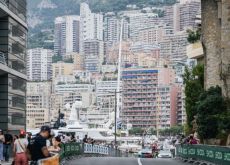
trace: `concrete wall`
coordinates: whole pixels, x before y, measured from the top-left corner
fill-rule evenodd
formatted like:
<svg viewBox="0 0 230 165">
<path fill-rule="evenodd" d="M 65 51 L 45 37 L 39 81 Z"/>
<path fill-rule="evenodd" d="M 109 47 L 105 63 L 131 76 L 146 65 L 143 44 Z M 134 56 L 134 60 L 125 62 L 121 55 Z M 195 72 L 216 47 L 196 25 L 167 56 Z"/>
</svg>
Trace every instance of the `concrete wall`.
<svg viewBox="0 0 230 165">
<path fill-rule="evenodd" d="M 229 56 L 230 48 L 230 0 L 202 0 L 202 43 L 204 48 L 205 60 L 205 85 L 206 89 L 212 86 L 218 85 L 222 87 L 224 96 L 230 97 L 230 54 Z"/>
</svg>

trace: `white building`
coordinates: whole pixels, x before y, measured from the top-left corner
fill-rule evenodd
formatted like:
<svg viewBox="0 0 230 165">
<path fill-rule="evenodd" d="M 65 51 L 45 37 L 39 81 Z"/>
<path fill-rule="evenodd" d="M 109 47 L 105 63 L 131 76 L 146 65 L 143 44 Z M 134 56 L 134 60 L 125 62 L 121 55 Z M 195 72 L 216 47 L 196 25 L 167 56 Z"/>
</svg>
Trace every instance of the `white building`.
<svg viewBox="0 0 230 165">
<path fill-rule="evenodd" d="M 53 51 L 48 49 L 38 48 L 34 48 L 36 49 L 29 49 L 27 55 L 27 76 L 28 80 L 33 81 L 43 81 L 50 80 L 52 75 L 52 67 L 51 65 L 52 61 Z"/>
<path fill-rule="evenodd" d="M 103 41 L 103 16 L 102 14 L 92 13 L 90 9 L 88 4 L 86 3 L 81 3 L 80 8 L 80 52 L 84 51 L 83 50 L 84 41 L 94 39 Z"/>
<path fill-rule="evenodd" d="M 59 55 L 64 56 L 69 53 L 74 52 L 79 52 L 79 42 L 80 34 L 79 36 L 80 30 L 80 16 L 74 15 L 67 15 L 69 16 L 57 17 L 55 20 L 55 30 L 54 47 L 55 55 Z"/>
</svg>

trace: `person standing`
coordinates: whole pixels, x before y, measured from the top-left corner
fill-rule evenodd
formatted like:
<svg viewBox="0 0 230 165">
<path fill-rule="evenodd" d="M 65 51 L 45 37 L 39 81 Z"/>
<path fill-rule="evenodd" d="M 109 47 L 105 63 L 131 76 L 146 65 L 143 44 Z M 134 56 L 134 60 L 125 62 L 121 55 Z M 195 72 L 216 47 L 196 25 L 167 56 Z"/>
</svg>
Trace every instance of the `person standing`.
<svg viewBox="0 0 230 165">
<path fill-rule="evenodd" d="M 5 140 L 4 144 L 3 155 L 5 159 L 6 162 L 9 162 L 9 154 L 11 145 L 13 141 L 13 137 L 9 132 L 7 129 L 6 132 L 4 135 Z"/>
<path fill-rule="evenodd" d="M 15 155 L 15 165 L 28 165 L 28 160 L 26 152 L 27 146 L 28 146 L 28 142 L 26 138 L 26 132 L 24 131 L 20 131 L 20 133 L 19 138 L 15 140 L 14 144 L 13 151 Z"/>
<path fill-rule="evenodd" d="M 32 138 L 32 133 L 28 132 L 27 135 L 27 140 L 29 144 L 30 142 L 30 141 Z"/>
<path fill-rule="evenodd" d="M 3 132 L 4 131 L 0 130 L 0 165 L 2 160 L 3 162 L 3 143 L 5 142 L 5 138 L 3 134 Z"/>
<path fill-rule="evenodd" d="M 46 143 L 47 139 L 49 139 L 51 131 L 50 127 L 48 126 L 42 126 L 39 134 L 37 134 L 35 138 L 31 139 L 31 140 L 28 146 L 28 150 L 30 151 L 31 157 L 32 162 L 30 163 L 33 165 L 37 165 L 37 161 L 41 159 L 47 158 L 51 156 L 48 150 Z"/>
</svg>

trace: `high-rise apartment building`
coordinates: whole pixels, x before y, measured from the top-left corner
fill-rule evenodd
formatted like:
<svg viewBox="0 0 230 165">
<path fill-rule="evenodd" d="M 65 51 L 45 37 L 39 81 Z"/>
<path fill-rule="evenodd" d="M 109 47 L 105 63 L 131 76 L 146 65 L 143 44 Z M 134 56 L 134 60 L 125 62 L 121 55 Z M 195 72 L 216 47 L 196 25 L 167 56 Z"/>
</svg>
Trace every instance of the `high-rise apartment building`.
<svg viewBox="0 0 230 165">
<path fill-rule="evenodd" d="M 127 17 L 129 18 L 130 28 L 130 39 L 134 41 L 137 41 L 138 39 L 139 30 L 145 28 L 146 28 L 153 25 L 154 24 L 156 19 L 157 19 L 157 14 L 151 13 L 142 13 L 138 12 L 136 13 L 128 14 Z"/>
<path fill-rule="evenodd" d="M 54 49 L 55 55 L 59 55 L 64 56 L 68 53 L 75 52 L 79 52 L 80 40 L 80 16 L 74 15 L 70 15 L 66 16 L 58 17 L 55 19 L 55 26 Z"/>
<path fill-rule="evenodd" d="M 193 28 L 196 26 L 195 21 L 196 16 L 201 14 L 201 4 L 200 0 L 183 0 L 179 3 L 177 3 L 172 6 L 168 6 L 164 7 L 164 16 L 162 19 L 167 25 L 173 27 L 174 31 L 176 32 L 186 30 L 189 28 Z"/>
<path fill-rule="evenodd" d="M 103 63 L 104 59 L 104 42 L 99 40 L 85 40 L 84 43 L 83 52 L 84 56 L 84 60 L 85 68 L 87 71 L 94 72 L 100 72 L 102 63 Z"/>
<path fill-rule="evenodd" d="M 26 20 L 27 12 L 27 4 L 26 0 L 14 1 L 16 0 L 0 0 L 0 31 L 1 29 L 0 38 L 0 99 L 0 121 L 1 129 L 4 130 L 16 131 L 21 129 L 25 129 L 26 121 L 26 57 L 27 28 Z"/>
<path fill-rule="evenodd" d="M 123 41 L 126 41 L 129 37 L 129 23 L 127 18 L 126 17 L 120 18 L 114 13 L 113 12 L 111 13 L 106 13 L 104 17 L 104 42 L 111 44 L 119 42 L 120 38 L 121 26 L 122 21 L 121 23 L 122 19 L 123 21 L 123 32 L 122 37 Z"/>
<path fill-rule="evenodd" d="M 187 30 L 189 28 L 194 28 L 196 27 L 195 20 L 196 16 L 201 14 L 201 4 L 200 0 L 189 0 L 191 1 L 187 1 L 181 4 L 180 5 L 179 11 L 180 17 L 179 19 L 180 31 Z"/>
<path fill-rule="evenodd" d="M 52 75 L 52 61 L 53 51 L 49 49 L 37 48 L 33 49 L 29 49 L 27 53 L 27 76 L 28 80 L 33 81 L 46 81 L 51 79 Z"/>
<path fill-rule="evenodd" d="M 173 34 L 174 32 L 173 28 L 169 26 L 168 26 L 165 24 L 161 25 L 157 25 L 152 27 L 147 27 L 139 30 L 138 37 L 137 41 L 144 43 L 152 44 L 156 44 L 163 40 L 163 37 L 166 35 Z"/>
<path fill-rule="evenodd" d="M 103 15 L 101 14 L 96 13 L 92 13 L 87 3 L 81 3 L 80 8 L 80 51 L 82 54 L 84 46 L 84 41 L 86 40 L 90 40 L 94 39 L 103 41 Z"/>
<path fill-rule="evenodd" d="M 167 35 L 164 37 L 163 41 L 160 42 L 161 52 L 161 56 L 165 58 L 169 58 L 171 63 L 174 64 L 180 62 L 186 62 L 187 58 L 186 52 L 186 48 L 188 44 L 187 38 L 187 34 L 185 31 L 181 31 L 173 34 Z"/>
<path fill-rule="evenodd" d="M 175 89 L 172 84 L 173 84 L 175 76 L 173 70 L 166 68 L 131 68 L 123 70 L 122 75 L 122 85 L 123 83 L 122 91 L 123 89 L 122 98 L 123 98 L 122 107 L 121 118 L 125 121 L 127 121 L 133 125 L 133 127 L 148 128 L 155 128 L 159 129 L 168 128 L 176 123 L 176 100 L 174 95 L 176 94 Z"/>
</svg>

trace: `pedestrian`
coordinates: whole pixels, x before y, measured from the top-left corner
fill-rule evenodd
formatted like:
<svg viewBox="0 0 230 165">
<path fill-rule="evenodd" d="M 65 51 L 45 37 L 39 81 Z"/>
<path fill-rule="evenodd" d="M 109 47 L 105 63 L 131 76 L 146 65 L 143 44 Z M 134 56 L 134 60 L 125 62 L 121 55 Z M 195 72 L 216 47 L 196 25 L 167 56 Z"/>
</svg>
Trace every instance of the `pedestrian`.
<svg viewBox="0 0 230 165">
<path fill-rule="evenodd" d="M 83 139 L 83 143 L 87 143 L 88 141 L 88 136 L 86 134 L 85 137 Z"/>
<path fill-rule="evenodd" d="M 11 146 L 13 142 L 13 137 L 9 132 L 9 130 L 6 130 L 6 133 L 4 134 L 5 140 L 4 144 L 3 155 L 4 157 L 6 162 L 9 162 L 9 154 Z"/>
<path fill-rule="evenodd" d="M 5 138 L 3 134 L 3 132 L 4 131 L 0 130 L 0 165 L 3 160 L 3 143 L 5 142 Z"/>
<path fill-rule="evenodd" d="M 60 136 L 57 136 L 53 138 L 52 141 L 52 146 L 48 147 L 49 152 L 60 152 L 61 148 L 60 144 L 61 146 L 61 140 Z"/>
<path fill-rule="evenodd" d="M 71 140 L 69 141 L 73 142 L 76 142 L 76 139 L 74 134 L 71 134 Z"/>
<path fill-rule="evenodd" d="M 26 155 L 28 143 L 26 136 L 26 132 L 22 130 L 21 132 L 20 130 L 20 133 L 19 138 L 15 140 L 13 150 L 15 156 L 14 161 L 15 161 L 15 165 L 28 165 L 28 161 L 27 154 Z"/>
<path fill-rule="evenodd" d="M 32 133 L 28 132 L 27 135 L 27 140 L 29 144 L 30 142 L 30 141 L 32 138 Z"/>
<path fill-rule="evenodd" d="M 193 135 L 190 135 L 189 140 L 189 144 L 195 145 L 193 144 L 198 144 L 198 142 L 194 137 Z"/>
<path fill-rule="evenodd" d="M 39 134 L 37 134 L 35 138 L 32 138 L 29 145 L 28 146 L 28 150 L 30 151 L 31 157 L 31 165 L 37 165 L 37 161 L 41 159 L 43 159 L 51 156 L 49 152 L 46 144 L 46 140 L 49 139 L 51 130 L 49 126 L 42 126 L 40 131 Z"/>
<path fill-rule="evenodd" d="M 80 136 L 77 136 L 76 141 L 78 143 L 82 142 L 81 141 L 79 137 Z"/>
</svg>

